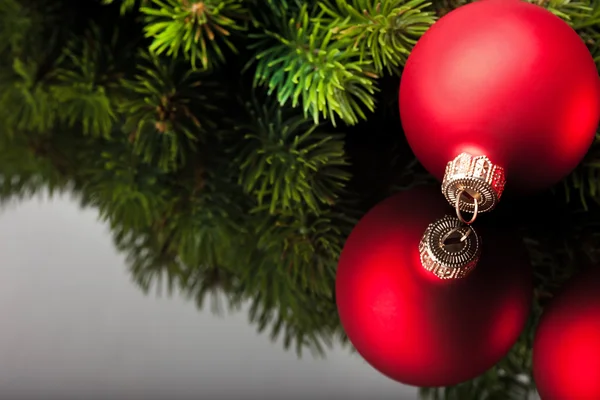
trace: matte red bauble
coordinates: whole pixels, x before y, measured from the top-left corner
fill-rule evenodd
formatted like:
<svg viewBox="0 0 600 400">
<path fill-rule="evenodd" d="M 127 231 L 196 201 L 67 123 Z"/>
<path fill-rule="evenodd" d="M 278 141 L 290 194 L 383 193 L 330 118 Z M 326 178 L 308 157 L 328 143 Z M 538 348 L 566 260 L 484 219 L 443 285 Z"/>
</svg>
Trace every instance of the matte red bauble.
<svg viewBox="0 0 600 400">
<path fill-rule="evenodd" d="M 566 286 L 565 290 L 546 308 L 537 329 L 533 347 L 533 373 L 537 388 L 542 400 L 600 400 L 600 270 L 596 269 L 579 276 Z"/>
<path fill-rule="evenodd" d="M 443 386 L 457 384 L 480 375 L 500 360 L 517 340 L 528 317 L 532 292 L 532 271 L 519 239 L 494 229 L 481 231 L 483 249 L 478 264 L 467 277 L 459 279 L 441 279 L 424 267 L 419 245 L 428 226 L 437 219 L 452 211 L 437 189 L 428 187 L 402 192 L 378 204 L 361 219 L 350 235 L 341 254 L 336 277 L 336 300 L 341 322 L 350 341 L 368 363 L 383 374 L 402 383 L 417 386 Z"/>
<path fill-rule="evenodd" d="M 445 182 L 444 191 L 452 205 L 455 200 L 452 195 L 462 187 L 478 198 L 480 212 L 493 208 L 501 196 L 506 180 L 506 188 L 521 193 L 546 188 L 558 182 L 577 166 L 593 142 L 600 115 L 600 84 L 593 58 L 582 40 L 568 24 L 542 7 L 518 0 L 486 0 L 474 2 L 458 8 L 441 18 L 419 40 L 409 57 L 402 75 L 399 95 L 401 120 L 408 141 L 416 156 L 428 171 Z M 488 162 L 465 159 L 446 170 L 448 164 L 463 152 L 473 156 L 487 156 Z"/>
</svg>

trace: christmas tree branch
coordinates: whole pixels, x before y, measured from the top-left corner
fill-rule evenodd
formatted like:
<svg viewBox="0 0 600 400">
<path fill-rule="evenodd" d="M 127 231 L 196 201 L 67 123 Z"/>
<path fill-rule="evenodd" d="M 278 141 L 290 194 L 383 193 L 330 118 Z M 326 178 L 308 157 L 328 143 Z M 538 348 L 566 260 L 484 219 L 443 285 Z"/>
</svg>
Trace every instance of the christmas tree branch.
<svg viewBox="0 0 600 400">
<path fill-rule="evenodd" d="M 336 40 L 346 41 L 348 48 L 358 48 L 361 60 L 372 60 L 377 73 L 381 74 L 386 70 L 390 73 L 399 74 L 399 67 L 404 64 L 415 43 L 436 19 L 433 11 L 426 9 L 431 5 L 423 0 L 413 0 L 409 1 L 401 0 L 384 1 L 378 0 L 325 0 L 320 2 L 323 17 L 334 33 Z"/>
<path fill-rule="evenodd" d="M 116 2 L 121 2 L 120 10 L 121 16 L 131 11 L 139 8 L 143 6 L 147 6 L 151 0 L 102 0 L 102 4 L 106 5 L 110 5 Z"/>
<path fill-rule="evenodd" d="M 83 37 L 75 37 L 70 40 L 65 47 L 53 73 L 55 83 L 51 89 L 52 97 L 57 101 L 60 108 L 59 121 L 69 128 L 78 127 L 83 134 L 93 134 L 107 137 L 112 131 L 117 118 L 115 107 L 111 98 L 111 91 L 119 90 L 118 82 L 121 76 L 116 67 L 116 63 L 112 56 L 117 54 L 115 50 L 118 40 L 118 31 L 114 31 L 113 36 L 106 39 L 97 26 L 91 26 L 85 33 Z"/>
<path fill-rule="evenodd" d="M 281 18 L 285 19 L 298 13 L 304 5 L 314 3 L 319 0 L 244 0 L 248 10 L 252 16 L 252 24 L 259 27 L 266 22 L 271 21 L 276 21 Z"/>
<path fill-rule="evenodd" d="M 11 54 L 17 54 L 21 53 L 25 43 L 27 42 L 28 33 L 32 34 L 39 25 L 35 25 L 39 20 L 39 15 L 29 8 L 25 6 L 17 0 L 7 0 L 0 3 L 0 55 Z"/>
<path fill-rule="evenodd" d="M 600 67 L 600 2 L 596 1 L 589 2 L 588 1 L 584 10 L 575 17 L 568 20 L 584 41 L 588 47 L 598 67 Z"/>
<path fill-rule="evenodd" d="M 582 1 L 560 0 L 528 0 L 529 2 L 546 8 L 551 12 L 564 20 L 568 23 L 575 19 L 587 18 L 591 9 L 589 0 Z"/>
<path fill-rule="evenodd" d="M 61 172 L 65 170 L 52 163 L 47 156 L 49 150 L 47 145 L 41 140 L 36 140 L 24 134 L 11 136 L 5 135 L 0 132 L 0 187 L 0 203 L 17 200 L 25 200 L 39 193 L 43 190 L 47 190 L 51 194 L 56 191 L 63 192 L 70 188 L 68 178 Z"/>
<path fill-rule="evenodd" d="M 51 79 L 49 75 L 41 73 L 42 67 L 40 63 L 33 60 L 23 60 L 19 58 L 14 58 L 12 68 L 1 68 L 0 73 L 0 121 L 3 126 L 4 133 L 12 135 L 16 131 L 29 131 L 42 132 L 51 130 L 58 118 L 59 110 L 56 102 L 52 96 L 49 83 Z"/>
<path fill-rule="evenodd" d="M 269 100 L 262 104 L 256 98 L 246 105 L 252 120 L 251 124 L 235 127 L 244 136 L 231 151 L 236 155 L 235 163 L 239 165 L 240 173 L 239 182 L 247 193 L 252 193 L 256 198 L 260 207 L 268 203 L 269 213 L 289 212 L 297 207 L 306 205 L 313 211 L 317 212 L 323 204 L 333 204 L 337 199 L 346 182 L 350 179 L 350 175 L 343 168 L 348 165 L 344 152 L 343 136 L 336 134 L 328 134 L 320 130 L 318 125 L 314 125 L 293 112 L 280 107 L 276 102 Z"/>
<path fill-rule="evenodd" d="M 584 209 L 588 210 L 588 200 L 591 200 L 600 206 L 600 133 L 597 133 L 595 142 L 583 161 L 570 175 L 570 176 L 562 182 L 567 203 L 572 202 L 572 192 L 578 193 L 578 198 Z"/>
<path fill-rule="evenodd" d="M 224 45 L 233 52 L 237 51 L 228 37 L 235 31 L 245 31 L 247 23 L 243 16 L 247 11 L 240 0 L 151 0 L 151 5 L 140 7 L 141 12 L 145 15 L 145 28 L 146 36 L 152 38 L 153 42 L 150 47 L 150 51 L 175 57 L 181 54 L 189 61 L 194 69 L 198 66 L 198 61 L 203 69 L 208 69 L 225 61 L 225 56 L 220 46 Z"/>
<path fill-rule="evenodd" d="M 318 123 L 321 118 L 328 118 L 334 125 L 337 117 L 349 124 L 356 124 L 361 119 L 366 119 L 365 108 L 373 112 L 375 105 L 374 95 L 376 91 L 375 80 L 376 76 L 368 61 L 361 61 L 359 51 L 348 48 L 347 43 L 334 40 L 333 32 L 318 21 L 308 7 L 304 6 L 299 13 L 288 21 L 280 23 L 278 32 L 269 31 L 251 36 L 256 42 L 249 47 L 258 50 L 256 59 L 255 85 L 268 85 L 269 94 L 275 92 L 280 105 L 291 103 L 292 107 L 302 106 L 304 113 Z"/>
<path fill-rule="evenodd" d="M 188 70 L 175 60 L 166 61 L 154 55 L 142 53 L 137 61 L 138 73 L 134 78 L 122 80 L 122 84 L 127 93 L 126 97 L 119 102 L 118 109 L 125 119 L 123 129 L 132 142 L 134 152 L 142 157 L 145 162 L 155 163 L 165 171 L 176 169 L 185 163 L 190 152 L 194 153 L 206 134 L 216 127 L 215 114 L 219 109 L 214 102 L 225 95 L 202 73 Z"/>
</svg>

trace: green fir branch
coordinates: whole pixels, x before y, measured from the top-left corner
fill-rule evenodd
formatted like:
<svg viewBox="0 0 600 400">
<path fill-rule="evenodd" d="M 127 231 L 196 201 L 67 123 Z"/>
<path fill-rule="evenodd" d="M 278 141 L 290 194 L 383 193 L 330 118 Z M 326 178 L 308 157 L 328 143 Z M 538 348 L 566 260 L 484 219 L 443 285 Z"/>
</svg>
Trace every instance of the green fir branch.
<svg viewBox="0 0 600 400">
<path fill-rule="evenodd" d="M 317 2 L 314 0 L 245 0 L 249 3 L 256 7 L 268 8 L 271 13 L 276 16 L 280 17 L 299 11 L 303 5 L 312 2 Z"/>
<path fill-rule="evenodd" d="M 48 158 L 43 153 L 43 146 L 26 135 L 19 135 L 9 136 L 0 131 L 0 204 L 11 201 L 21 201 L 46 191 L 52 194 L 56 191 L 61 192 L 70 189 L 68 177 L 63 176 Z"/>
<path fill-rule="evenodd" d="M 135 153 L 141 156 L 144 162 L 154 163 L 167 172 L 181 167 L 187 160 L 191 153 L 196 153 L 198 145 L 211 129 L 217 127 L 213 118 L 219 109 L 214 101 L 224 97 L 215 84 L 210 82 L 204 74 L 183 68 L 174 60 L 165 61 L 156 56 L 145 53 L 140 56 L 138 67 L 138 73 L 135 78 L 122 81 L 122 85 L 127 92 L 127 98 L 121 101 L 118 108 L 125 118 L 124 131 L 129 137 Z"/>
<path fill-rule="evenodd" d="M 258 325 L 259 333 L 269 328 L 272 339 L 282 337 L 285 350 L 294 347 L 300 356 L 303 349 L 308 349 L 315 355 L 323 355 L 324 350 L 331 345 L 333 338 L 340 336 L 340 327 L 332 291 L 339 254 L 345 238 L 357 221 L 334 209 L 324 210 L 318 215 L 298 209 L 286 215 L 272 216 L 266 209 L 259 213 L 250 214 L 247 223 L 249 234 L 243 235 L 237 254 L 238 261 L 231 266 L 244 290 L 244 297 L 251 300 L 250 321 Z"/>
<path fill-rule="evenodd" d="M 53 82 L 53 71 L 56 65 L 58 37 L 58 29 L 48 29 L 55 22 L 57 5 L 44 0 L 34 4 L 28 1 L 8 0 L 0 3 L 0 47 L 4 46 L 0 53 L 2 60 L 0 64 L 0 125 L 4 134 L 12 135 L 16 132 L 48 132 L 54 125 L 58 117 L 59 109 L 52 95 L 50 87 Z M 44 7 L 43 12 L 38 6 Z"/>
<path fill-rule="evenodd" d="M 324 0 L 319 3 L 325 20 L 329 19 L 330 29 L 334 32 L 336 40 L 346 41 L 348 45 L 358 49 L 362 60 L 372 60 L 376 71 L 380 74 L 386 70 L 390 73 L 399 74 L 399 67 L 405 63 L 409 54 L 419 38 L 424 34 L 435 21 L 436 17 L 433 10 L 429 10 L 430 3 L 423 0 L 392 0 L 388 1 L 374 0 Z"/>
<path fill-rule="evenodd" d="M 589 210 L 589 202 L 590 200 L 596 204 L 600 205 L 600 133 L 597 132 L 595 142 L 582 162 L 563 182 L 564 193 L 566 202 L 570 203 L 572 200 L 573 191 L 578 197 L 578 199 L 585 210 Z"/>
<path fill-rule="evenodd" d="M 474 1 L 475 0 L 431 0 L 432 6 L 435 10 L 437 17 L 441 17 L 445 15 L 451 11 L 459 7 Z"/>
<path fill-rule="evenodd" d="M 59 29 L 54 25 L 60 22 L 60 12 L 61 4 L 53 0 L 1 0 L 0 5 L 0 57 L 36 58 L 37 62 L 41 60 L 40 56 L 46 56 L 54 41 Z M 4 60 L 0 65 L 7 64 Z"/>
<path fill-rule="evenodd" d="M 580 1 L 564 0 L 525 0 L 531 3 L 544 7 L 557 16 L 570 23 L 575 19 L 586 18 L 591 10 L 590 4 L 589 0 Z"/>
<path fill-rule="evenodd" d="M 145 16 L 145 28 L 146 36 L 153 39 L 150 51 L 178 58 L 181 53 L 190 62 L 193 69 L 197 69 L 198 61 L 203 69 L 208 69 L 225 61 L 225 55 L 222 49 L 223 45 L 236 54 L 237 50 L 229 38 L 233 32 L 240 32 L 246 30 L 246 22 L 243 16 L 247 11 L 244 7 L 242 0 L 151 0 L 153 6 L 145 6 L 140 9 Z"/>
<path fill-rule="evenodd" d="M 282 260 L 272 257 L 270 250 L 252 246 L 248 264 L 256 267 L 250 268 L 242 264 L 236 270 L 236 275 L 244 289 L 244 299 L 250 300 L 251 304 L 249 315 L 250 321 L 258 325 L 258 332 L 265 332 L 269 327 L 271 339 L 275 340 L 280 337 L 283 339 L 283 346 L 286 350 L 294 347 L 298 356 L 302 355 L 303 349 L 309 349 L 314 356 L 323 356 L 325 348 L 331 346 L 333 338 L 340 334 L 340 327 L 334 300 L 331 295 L 324 296 L 309 289 L 300 288 L 292 271 L 283 264 Z M 249 244 L 257 242 L 248 239 Z"/>
<path fill-rule="evenodd" d="M 235 261 L 231 259 L 231 247 L 238 236 L 245 234 L 245 228 L 242 223 L 244 214 L 243 203 L 243 196 L 234 196 L 229 194 L 237 192 L 235 188 L 223 189 L 222 185 L 231 186 L 235 185 L 216 177 L 205 181 L 200 189 L 188 193 L 184 196 L 180 195 L 166 212 L 167 218 L 164 223 L 164 230 L 169 233 L 173 241 L 173 248 L 181 262 L 189 268 L 212 267 L 228 265 Z M 192 188 L 196 187 L 192 182 Z"/>
<path fill-rule="evenodd" d="M 324 356 L 327 349 L 332 347 L 333 339 L 340 330 L 335 304 L 332 299 L 321 298 L 299 290 L 285 273 L 278 271 L 270 274 L 265 270 L 246 280 L 248 291 L 252 293 L 250 297 L 251 304 L 249 312 L 249 318 L 251 323 L 257 324 L 259 334 L 268 330 L 272 341 L 282 338 L 284 349 L 288 350 L 293 347 L 298 357 L 302 356 L 305 349 L 309 350 L 314 357 Z M 268 292 L 258 288 L 270 287 Z"/>
<path fill-rule="evenodd" d="M 600 68 L 600 1 L 592 1 L 585 4 L 589 3 L 589 7 L 586 7 L 585 12 L 581 12 L 577 16 L 570 19 L 570 23 L 587 45 L 593 57 L 597 67 Z"/>
<path fill-rule="evenodd" d="M 151 226 L 168 204 L 165 188 L 166 174 L 156 167 L 143 163 L 139 156 L 132 153 L 130 144 L 125 136 L 119 135 L 116 127 L 111 139 L 94 136 L 82 136 L 78 130 L 66 131 L 58 138 L 52 138 L 53 148 L 43 148 L 37 152 L 51 159 L 75 185 L 75 189 L 81 196 L 82 205 L 98 208 L 100 219 L 109 222 L 112 229 L 139 232 Z"/>
<path fill-rule="evenodd" d="M 166 281 L 169 292 L 178 287 L 188 298 L 193 298 L 199 308 L 203 307 L 206 295 L 213 296 L 212 309 L 220 308 L 220 304 L 215 304 L 217 292 L 223 289 L 231 307 L 234 298 L 231 290 L 237 290 L 236 298 L 241 300 L 239 287 L 232 286 L 231 276 L 226 265 L 237 264 L 243 251 L 232 252 L 231 247 L 238 248 L 237 239 L 245 236 L 244 227 L 240 225 L 246 215 L 241 208 L 244 203 L 236 196 L 225 195 L 236 191 L 237 185 L 227 177 L 222 168 L 206 173 L 193 168 L 189 176 L 178 178 L 172 174 L 160 175 L 156 182 L 160 185 L 153 190 L 161 193 L 162 203 L 157 205 L 152 216 L 152 224 L 131 230 L 124 223 L 112 228 L 116 233 L 115 240 L 121 250 L 129 254 L 128 260 L 134 281 L 147 293 L 153 284 L 158 289 L 163 288 Z M 136 234 L 141 239 L 135 240 Z"/>
<path fill-rule="evenodd" d="M 355 221 L 349 217 L 332 209 L 322 210 L 317 214 L 298 208 L 289 213 L 270 217 L 265 211 L 257 216 L 255 234 L 258 239 L 257 247 L 273 258 L 265 260 L 286 271 L 297 286 L 312 293 L 330 296 L 337 263 L 337 259 L 342 250 L 343 244 Z"/>
<path fill-rule="evenodd" d="M 261 29 L 274 23 L 277 24 L 278 20 L 284 19 L 288 16 L 298 13 L 307 1 L 305 0 L 244 0 L 247 6 L 248 11 L 251 16 L 251 22 L 253 26 Z M 309 0 L 315 2 L 319 0 Z"/>
<path fill-rule="evenodd" d="M 13 58 L 12 69 L 0 70 L 0 120 L 4 133 L 12 135 L 16 132 L 49 132 L 56 122 L 60 110 L 49 89 L 48 76 L 40 76 L 40 64 L 32 60 L 25 60 L 18 58 Z"/>
<path fill-rule="evenodd" d="M 365 108 L 372 112 L 375 107 L 374 95 L 377 90 L 375 84 L 376 76 L 369 61 L 361 60 L 358 50 L 350 48 L 345 42 L 336 41 L 333 36 L 333 32 L 311 16 L 306 5 L 297 15 L 279 26 L 278 32 L 269 31 L 251 36 L 256 42 L 249 47 L 259 51 L 255 58 L 257 63 L 255 75 L 255 86 L 268 86 L 269 94 L 275 93 L 280 105 L 291 103 L 292 107 L 302 106 L 305 115 L 310 116 L 316 124 L 322 119 L 328 119 L 335 125 L 337 117 L 349 124 L 356 124 L 361 119 L 366 119 Z"/>
<path fill-rule="evenodd" d="M 244 134 L 244 140 L 233 149 L 237 157 L 235 162 L 240 168 L 239 182 L 247 193 L 251 193 L 256 197 L 259 207 L 267 204 L 270 213 L 289 212 L 299 206 L 306 206 L 316 213 L 324 205 L 335 203 L 350 176 L 343 168 L 349 164 L 344 153 L 344 142 L 341 135 L 321 132 L 318 126 L 298 115 L 281 108 L 276 102 L 270 101 L 262 106 L 257 99 L 247 105 L 253 123 L 236 128 Z"/>
<path fill-rule="evenodd" d="M 83 175 L 80 179 L 88 204 L 96 207 L 100 213 L 100 218 L 109 222 L 112 228 L 119 226 L 124 230 L 133 230 L 138 231 L 149 228 L 168 205 L 167 193 L 160 183 L 162 172 L 142 164 L 136 156 L 131 154 L 126 143 L 119 145 L 120 149 L 116 151 L 117 143 L 111 143 L 101 152 L 96 165 L 97 171 L 91 169 L 89 174 Z M 106 175 L 112 175 L 112 179 L 106 179 Z M 103 174 L 96 172 L 101 170 Z"/>
<path fill-rule="evenodd" d="M 111 5 L 117 2 L 121 2 L 120 11 L 121 15 L 124 15 L 129 12 L 139 8 L 147 5 L 151 0 L 102 0 L 102 5 Z"/>
<path fill-rule="evenodd" d="M 59 120 L 69 128 L 77 126 L 83 134 L 97 135 L 107 137 L 112 131 L 117 117 L 114 103 L 111 99 L 111 90 L 117 90 L 121 73 L 115 70 L 115 61 L 113 57 L 118 38 L 118 31 L 114 32 L 111 38 L 106 38 L 97 26 L 92 25 L 83 36 L 72 38 L 64 48 L 62 56 L 53 75 L 56 82 L 52 87 L 52 95 L 57 101 L 60 108 Z"/>
<path fill-rule="evenodd" d="M 13 54 L 20 54 L 26 46 L 28 36 L 32 34 L 37 27 L 38 17 L 37 13 L 33 10 L 27 7 L 17 0 L 3 0 L 0 4 L 0 55 Z"/>
<path fill-rule="evenodd" d="M 575 19 L 588 15 L 592 7 L 595 6 L 596 0 L 590 0 L 576 1 L 568 0 L 523 0 L 528 2 L 545 8 L 554 14 L 568 22 Z M 462 6 L 478 0 L 432 0 L 432 5 L 436 10 L 436 14 L 441 17 L 453 10 Z"/>
</svg>

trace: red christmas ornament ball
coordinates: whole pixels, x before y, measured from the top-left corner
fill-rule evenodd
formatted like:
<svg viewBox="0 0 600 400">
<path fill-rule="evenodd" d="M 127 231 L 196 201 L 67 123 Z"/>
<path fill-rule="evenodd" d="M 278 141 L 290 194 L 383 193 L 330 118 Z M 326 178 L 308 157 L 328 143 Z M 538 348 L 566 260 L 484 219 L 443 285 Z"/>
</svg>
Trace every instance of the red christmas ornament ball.
<svg viewBox="0 0 600 400">
<path fill-rule="evenodd" d="M 600 270 L 595 269 L 578 276 L 566 288 L 545 310 L 537 329 L 533 347 L 533 375 L 541 400 L 600 400 Z"/>
<path fill-rule="evenodd" d="M 506 169 L 507 187 L 519 192 L 528 192 L 549 187 L 563 178 L 577 166 L 593 142 L 600 115 L 600 84 L 593 58 L 580 37 L 567 23 L 543 8 L 520 0 L 484 0 L 460 7 L 441 18 L 419 40 L 408 59 L 402 75 L 399 97 L 402 124 L 408 141 L 416 156 L 428 171 L 441 180 L 447 164 L 462 152 L 487 156 L 495 164 Z"/>
<path fill-rule="evenodd" d="M 451 281 L 439 279 L 422 267 L 418 247 L 421 238 L 428 225 L 452 211 L 437 188 L 426 187 L 403 192 L 385 200 L 367 213 L 353 229 L 340 256 L 336 279 L 336 301 L 341 322 L 350 341 L 368 363 L 383 374 L 402 383 L 417 386 L 446 386 L 460 383 L 480 375 L 500 360 L 517 340 L 528 316 L 532 292 L 531 268 L 518 240 L 514 237 L 494 229 L 481 231 L 483 247 L 481 258 L 477 266 L 467 277 Z"/>
</svg>

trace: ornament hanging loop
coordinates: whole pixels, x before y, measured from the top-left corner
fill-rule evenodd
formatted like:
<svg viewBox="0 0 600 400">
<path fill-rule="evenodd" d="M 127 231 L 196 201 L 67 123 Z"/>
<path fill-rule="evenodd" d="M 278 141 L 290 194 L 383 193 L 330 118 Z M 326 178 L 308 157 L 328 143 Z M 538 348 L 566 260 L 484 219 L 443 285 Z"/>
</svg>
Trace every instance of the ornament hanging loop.
<svg viewBox="0 0 600 400">
<path fill-rule="evenodd" d="M 473 224 L 477 218 L 479 210 L 479 202 L 475 197 L 473 200 L 473 215 L 470 220 L 467 221 L 463 216 L 461 211 L 462 197 L 465 196 L 465 189 L 460 189 L 457 194 L 455 202 L 455 209 L 457 217 L 463 224 L 469 225 Z"/>
<path fill-rule="evenodd" d="M 462 215 L 461 206 L 462 197 L 465 195 L 465 189 L 460 189 L 457 194 L 455 204 L 455 209 L 458 220 L 461 222 L 461 225 L 455 227 L 448 232 L 442 237 L 441 242 L 447 244 L 447 240 L 455 233 L 461 233 L 461 230 L 464 225 L 468 226 L 474 223 L 477 218 L 479 210 L 478 201 L 477 199 L 473 199 L 473 215 L 471 219 L 467 221 Z M 459 243 L 462 243 L 468 238 L 472 231 L 472 229 L 467 229 L 458 240 Z"/>
<path fill-rule="evenodd" d="M 475 156 L 468 153 L 461 153 L 453 160 L 447 164 L 442 184 L 442 192 L 448 201 L 453 206 L 458 205 L 462 211 L 473 212 L 475 207 L 477 207 L 475 214 L 487 212 L 495 208 L 500 200 L 506 182 L 505 173 L 503 168 L 491 162 L 490 159 L 483 155 Z M 464 220 L 460 215 L 459 219 Z"/>
<path fill-rule="evenodd" d="M 462 229 L 464 225 L 460 225 L 452 229 L 443 236 L 441 240 L 441 243 L 445 245 L 449 244 L 453 244 L 454 243 L 449 243 L 448 240 L 454 233 L 461 233 L 461 229 Z M 458 240 L 458 243 L 463 243 L 468 238 L 472 231 L 472 229 L 467 229 Z"/>
</svg>

